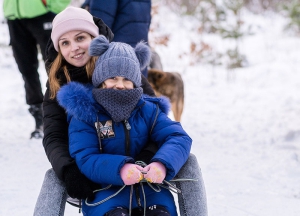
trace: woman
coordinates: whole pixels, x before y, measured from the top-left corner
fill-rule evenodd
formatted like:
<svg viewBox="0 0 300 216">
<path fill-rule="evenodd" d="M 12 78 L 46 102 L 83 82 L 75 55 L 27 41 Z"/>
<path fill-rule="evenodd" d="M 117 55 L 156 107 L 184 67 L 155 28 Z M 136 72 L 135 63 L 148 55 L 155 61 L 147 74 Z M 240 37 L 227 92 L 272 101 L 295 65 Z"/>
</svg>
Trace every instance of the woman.
<svg viewBox="0 0 300 216">
<path fill-rule="evenodd" d="M 74 161 L 70 156 L 68 148 L 68 125 L 65 112 L 62 107 L 60 107 L 56 100 L 50 92 L 51 87 L 48 82 L 57 77 L 59 80 L 59 85 L 51 88 L 56 88 L 56 92 L 60 86 L 64 84 L 69 80 L 78 81 L 84 83 L 90 82 L 90 77 L 93 69 L 91 65 L 93 64 L 91 58 L 86 64 L 78 65 L 78 67 L 70 64 L 65 60 L 63 59 L 58 47 L 58 40 L 51 40 L 46 51 L 46 55 L 48 56 L 46 63 L 47 71 L 49 74 L 49 79 L 47 83 L 47 89 L 45 93 L 43 104 L 44 137 L 43 142 L 44 147 L 49 160 L 58 178 L 64 182 L 66 186 L 68 194 L 72 197 L 82 199 L 92 195 L 93 183 L 84 176 L 80 172 Z M 90 41 L 99 34 L 104 34 L 110 41 L 113 37 L 113 35 L 109 28 L 99 19 L 94 18 L 86 11 L 79 8 L 69 7 L 57 15 L 53 21 L 52 35 L 55 37 L 58 30 L 59 32 L 65 28 L 70 27 L 70 23 L 65 23 L 60 29 L 57 29 L 59 23 L 60 19 L 63 21 L 67 17 L 74 18 L 66 22 L 76 22 L 80 17 L 86 17 L 86 20 L 82 19 L 80 20 L 86 23 L 92 27 L 93 31 L 90 37 Z M 51 75 L 49 69 L 56 65 L 57 67 L 56 75 Z M 67 32 L 75 28 L 72 26 Z M 57 61 L 60 61 L 61 65 L 58 65 Z M 87 51 L 86 49 L 85 58 L 86 58 Z M 78 25 L 81 27 L 87 24 L 83 25 Z M 68 70 L 66 74 L 64 72 Z"/>
<path fill-rule="evenodd" d="M 61 189 L 65 185 L 68 195 L 78 199 L 93 198 L 93 190 L 98 187 L 80 172 L 75 162 L 71 157 L 69 153 L 68 123 L 64 109 L 58 104 L 56 98 L 54 98 L 50 91 L 51 87 L 48 82 L 43 104 L 44 114 L 44 136 L 43 143 L 46 153 L 54 171 L 50 170 L 46 173 L 44 184 L 37 203 L 35 211 L 36 215 L 48 209 L 44 198 L 49 199 L 47 187 L 53 183 L 62 185 Z M 49 75 L 49 81 L 53 79 L 58 79 L 58 85 L 52 86 L 53 90 L 57 92 L 59 88 L 70 80 L 82 83 L 90 83 L 94 58 L 90 58 L 86 64 L 77 64 L 77 67 L 71 64 L 67 61 L 68 57 L 64 59 L 59 51 L 58 40 L 52 40 L 57 37 L 57 30 L 61 34 L 69 32 L 73 30 L 83 30 L 80 28 L 88 24 L 93 30 L 90 40 L 94 37 L 98 36 L 95 29 L 98 28 L 100 34 L 104 35 L 111 41 L 113 36 L 112 32 L 100 19 L 93 17 L 85 10 L 78 8 L 70 7 L 58 14 L 53 22 L 53 27 L 52 32 L 53 36 L 49 43 L 46 52 L 48 57 L 46 64 Z M 192 197 L 196 200 L 198 207 L 200 201 L 206 210 L 206 200 L 203 185 L 196 185 L 201 196 L 197 198 L 198 195 Z M 151 154 L 156 151 L 155 146 L 151 145 L 139 156 L 142 160 L 147 156 L 145 160 L 149 160 Z M 154 93 L 144 76 L 142 76 L 142 86 L 145 93 L 153 96 Z M 80 56 L 69 56 L 72 61 L 78 57 L 86 57 L 87 49 L 79 47 Z M 51 66 L 56 66 L 55 76 L 51 75 L 49 70 Z M 193 163 L 195 171 L 200 173 L 197 163 Z M 61 199 L 65 198 L 63 190 L 58 193 L 62 194 Z M 181 172 L 185 177 L 187 174 L 183 169 Z M 191 202 L 187 202 L 184 207 L 188 206 Z M 63 22 L 61 21 L 65 21 L 63 25 L 57 25 Z M 196 161 L 194 155 L 192 161 Z M 197 175 L 200 181 L 202 177 Z M 76 28 L 73 23 L 77 23 Z M 191 194 L 187 192 L 187 197 Z M 78 25 L 79 20 L 82 24 Z M 57 176 L 60 180 L 56 180 Z M 59 209 L 63 208 L 59 205 Z"/>
</svg>

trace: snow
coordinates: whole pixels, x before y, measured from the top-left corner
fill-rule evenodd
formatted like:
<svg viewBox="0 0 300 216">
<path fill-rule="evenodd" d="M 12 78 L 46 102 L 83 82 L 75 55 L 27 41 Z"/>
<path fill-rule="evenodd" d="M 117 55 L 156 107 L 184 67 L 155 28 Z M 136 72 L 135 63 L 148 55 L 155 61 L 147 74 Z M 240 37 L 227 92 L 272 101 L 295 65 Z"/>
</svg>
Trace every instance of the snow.
<svg viewBox="0 0 300 216">
<path fill-rule="evenodd" d="M 255 27 L 254 34 L 246 37 L 240 42 L 240 49 L 248 58 L 248 67 L 228 71 L 224 66 L 211 66 L 201 64 L 190 66 L 188 56 L 179 60 L 178 55 L 188 49 L 189 41 L 198 39 L 189 30 L 188 18 L 179 18 L 166 9 L 162 9 L 156 19 L 163 20 L 167 25 L 160 22 L 161 30 L 171 35 L 168 47 L 155 47 L 161 57 L 165 71 L 176 71 L 182 74 L 185 84 L 185 107 L 181 124 L 193 139 L 192 152 L 196 155 L 202 171 L 207 194 L 209 216 L 240 216 L 298 216 L 300 212 L 300 126 L 299 122 L 300 110 L 300 60 L 299 62 L 300 39 L 282 31 L 286 20 L 278 15 L 269 13 L 261 15 L 244 14 L 244 19 Z M 0 93 L 1 98 L 0 115 L 0 148 L 0 215 L 32 215 L 45 173 L 51 166 L 44 152 L 41 140 L 29 139 L 30 133 L 34 127 L 34 122 L 28 111 L 28 107 L 25 102 L 25 96 L 22 78 L 14 61 L 11 50 L 7 45 L 9 41 L 8 29 L 5 23 L 0 23 L 0 66 L 1 70 Z M 44 91 L 47 77 L 41 60 L 40 74 Z M 66 215 L 78 215 L 76 208 L 67 205 Z M 219 40 L 215 45 L 222 46 Z"/>
</svg>

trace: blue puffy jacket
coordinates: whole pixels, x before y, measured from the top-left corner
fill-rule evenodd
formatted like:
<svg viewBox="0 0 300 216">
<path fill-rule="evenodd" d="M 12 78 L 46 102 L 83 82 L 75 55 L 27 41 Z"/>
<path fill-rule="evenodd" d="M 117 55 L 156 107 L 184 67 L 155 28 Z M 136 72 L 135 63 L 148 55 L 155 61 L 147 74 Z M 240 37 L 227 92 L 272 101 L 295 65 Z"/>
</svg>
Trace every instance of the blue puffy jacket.
<svg viewBox="0 0 300 216">
<path fill-rule="evenodd" d="M 114 33 L 114 37 L 113 41 L 127 43 L 134 47 L 136 44 L 142 40 L 148 43 L 148 34 L 149 28 L 151 21 L 151 0 L 90 0 L 86 0 L 83 5 L 83 7 L 88 6 L 90 13 L 94 16 L 101 18 L 105 23 L 112 31 Z"/>
<path fill-rule="evenodd" d="M 75 82 L 71 82 L 61 88 L 57 96 L 58 101 L 66 110 L 69 116 L 69 138 L 70 154 L 76 161 L 81 171 L 90 179 L 95 182 L 102 184 L 124 185 L 120 175 L 120 170 L 126 162 L 134 162 L 134 159 L 147 143 L 149 139 L 158 144 L 159 149 L 150 162 L 158 161 L 162 163 L 166 166 L 167 170 L 166 180 L 172 179 L 177 173 L 186 161 L 190 152 L 192 140 L 183 129 L 180 123 L 170 120 L 166 113 L 169 108 L 169 102 L 164 98 L 154 98 L 144 95 L 139 101 L 128 121 L 132 129 L 127 130 L 124 122 L 118 123 L 112 122 L 110 116 L 94 99 L 91 92 L 92 88 Z M 102 130 L 106 128 L 107 136 L 100 141 L 104 152 L 100 153 L 99 148 L 98 138 L 95 125 L 97 121 L 97 115 L 99 121 L 102 125 Z M 126 142 L 130 142 L 130 155 L 126 157 Z M 152 133 L 149 132 L 153 126 Z M 157 114 L 157 120 L 155 120 Z"/>
</svg>

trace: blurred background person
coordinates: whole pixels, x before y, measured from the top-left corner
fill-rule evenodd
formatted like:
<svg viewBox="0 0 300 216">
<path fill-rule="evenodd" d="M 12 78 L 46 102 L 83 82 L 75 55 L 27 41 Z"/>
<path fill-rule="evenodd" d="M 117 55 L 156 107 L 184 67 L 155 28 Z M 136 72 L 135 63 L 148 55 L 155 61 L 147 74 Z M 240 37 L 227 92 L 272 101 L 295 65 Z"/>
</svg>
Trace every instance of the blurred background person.
<svg viewBox="0 0 300 216">
<path fill-rule="evenodd" d="M 45 52 L 46 46 L 51 34 L 52 25 L 52 21 L 56 14 L 63 10 L 69 4 L 71 0 L 57 0 L 53 1 L 39 0 L 28 0 L 24 1 L 12 0 L 3 0 L 3 11 L 8 25 L 10 37 L 10 43 L 16 63 L 24 81 L 26 102 L 29 106 L 29 112 L 34 117 L 35 123 L 35 129 L 31 134 L 31 138 L 43 138 L 43 132 L 42 109 L 43 95 L 38 70 L 39 64 L 38 55 L 39 51 L 38 44 L 44 61 L 45 59 Z"/>
<path fill-rule="evenodd" d="M 101 18 L 107 26 L 111 29 L 114 34 L 114 38 L 113 41 L 126 43 L 134 47 L 138 42 L 143 41 L 148 43 L 148 34 L 151 21 L 151 0 L 90 0 L 86 0 L 81 7 L 86 9 L 94 16 Z M 147 78 L 147 67 L 141 73 Z"/>
</svg>

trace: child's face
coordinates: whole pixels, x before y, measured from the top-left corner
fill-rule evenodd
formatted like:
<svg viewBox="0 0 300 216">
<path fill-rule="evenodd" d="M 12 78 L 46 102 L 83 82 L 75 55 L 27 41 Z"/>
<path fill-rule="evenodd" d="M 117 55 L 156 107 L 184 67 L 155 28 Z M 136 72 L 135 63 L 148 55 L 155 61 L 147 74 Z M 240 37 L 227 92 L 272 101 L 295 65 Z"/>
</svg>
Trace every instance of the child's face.
<svg viewBox="0 0 300 216">
<path fill-rule="evenodd" d="M 120 90 L 126 90 L 133 89 L 134 87 L 133 82 L 129 80 L 128 79 L 123 77 L 118 76 L 116 77 L 112 77 L 108 79 L 103 82 L 101 88 L 115 89 Z"/>
<path fill-rule="evenodd" d="M 66 61 L 72 65 L 79 67 L 85 66 L 89 60 L 90 60 L 91 56 L 89 56 L 88 51 L 89 46 L 92 40 L 92 36 L 91 35 L 87 33 L 82 31 L 75 30 L 66 33 L 59 38 L 59 45 L 60 51 Z"/>
</svg>

